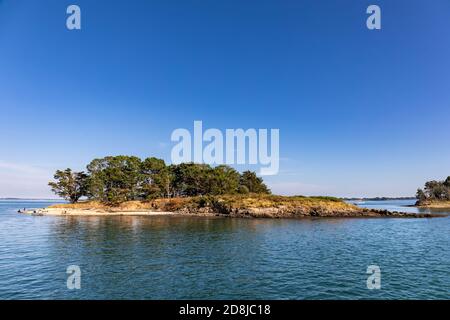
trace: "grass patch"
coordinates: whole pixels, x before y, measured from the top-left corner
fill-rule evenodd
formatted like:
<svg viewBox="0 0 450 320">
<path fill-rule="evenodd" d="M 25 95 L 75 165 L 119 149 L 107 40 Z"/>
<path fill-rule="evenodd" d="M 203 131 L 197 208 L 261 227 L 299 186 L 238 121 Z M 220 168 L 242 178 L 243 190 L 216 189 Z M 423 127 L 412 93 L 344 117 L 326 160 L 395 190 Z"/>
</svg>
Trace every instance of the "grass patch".
<svg viewBox="0 0 450 320">
<path fill-rule="evenodd" d="M 309 197 L 303 196 L 283 196 L 260 194 L 247 194 L 245 195 L 198 196 L 196 197 L 190 197 L 163 199 L 158 199 L 146 201 L 129 201 L 121 203 L 115 206 L 108 205 L 97 201 L 87 201 L 74 204 L 57 204 L 50 207 L 53 208 L 90 209 L 110 210 L 111 209 L 124 211 L 143 210 L 168 211 L 172 212 L 186 209 L 193 210 L 204 208 L 211 208 L 214 212 L 223 213 L 231 212 L 236 209 L 253 209 L 276 208 L 281 208 L 289 210 L 297 208 L 302 208 L 308 210 L 342 211 L 353 210 L 357 207 L 337 198 L 322 196 Z"/>
</svg>

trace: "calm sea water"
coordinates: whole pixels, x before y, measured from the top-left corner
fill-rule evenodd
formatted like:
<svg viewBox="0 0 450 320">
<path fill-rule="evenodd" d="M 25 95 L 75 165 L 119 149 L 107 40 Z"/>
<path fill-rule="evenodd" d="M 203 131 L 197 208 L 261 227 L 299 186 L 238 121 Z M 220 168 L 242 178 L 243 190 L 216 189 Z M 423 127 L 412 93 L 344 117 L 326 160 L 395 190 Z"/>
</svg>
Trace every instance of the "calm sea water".
<svg viewBox="0 0 450 320">
<path fill-rule="evenodd" d="M 450 299 L 450 218 L 424 219 L 322 219 L 287 220 L 168 217 L 36 217 L 15 213 L 20 208 L 44 207 L 52 203 L 35 201 L 0 201 L 0 299 Z M 381 290 L 367 290 L 367 266 L 374 264 L 381 268 Z M 81 269 L 81 290 L 69 290 L 66 285 L 68 265 L 78 265 Z M 360 204 L 364 206 L 398 210 L 411 202 L 390 201 Z"/>
</svg>

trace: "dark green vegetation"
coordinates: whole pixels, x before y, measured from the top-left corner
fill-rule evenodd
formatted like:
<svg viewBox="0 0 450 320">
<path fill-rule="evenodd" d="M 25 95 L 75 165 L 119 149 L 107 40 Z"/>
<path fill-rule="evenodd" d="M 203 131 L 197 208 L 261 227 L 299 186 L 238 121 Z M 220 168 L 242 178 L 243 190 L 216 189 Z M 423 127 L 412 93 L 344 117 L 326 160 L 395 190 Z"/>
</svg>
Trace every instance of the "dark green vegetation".
<svg viewBox="0 0 450 320">
<path fill-rule="evenodd" d="M 63 171 L 57 170 L 54 176 L 55 182 L 49 182 L 49 186 L 51 187 L 53 192 L 59 196 L 64 198 L 72 203 L 77 202 L 82 196 L 86 195 L 88 184 L 87 186 L 88 176 L 83 172 L 74 172 L 69 168 Z"/>
<path fill-rule="evenodd" d="M 54 176 L 55 182 L 49 183 L 54 193 L 74 204 L 82 197 L 110 204 L 118 204 L 126 201 L 193 196 L 233 194 L 246 194 L 251 193 L 270 194 L 270 191 L 261 179 L 254 172 L 246 171 L 241 174 L 229 166 L 221 165 L 215 167 L 205 164 L 184 163 L 177 165 L 166 165 L 164 161 L 153 157 L 142 160 L 133 156 L 109 156 L 101 159 L 95 159 L 87 165 L 87 172 L 74 172 L 70 169 L 58 170 Z"/>
<path fill-rule="evenodd" d="M 423 204 L 436 201 L 450 201 L 450 176 L 443 181 L 429 181 L 425 183 L 424 189 L 418 189 L 416 196 L 418 200 L 417 206 Z"/>
</svg>

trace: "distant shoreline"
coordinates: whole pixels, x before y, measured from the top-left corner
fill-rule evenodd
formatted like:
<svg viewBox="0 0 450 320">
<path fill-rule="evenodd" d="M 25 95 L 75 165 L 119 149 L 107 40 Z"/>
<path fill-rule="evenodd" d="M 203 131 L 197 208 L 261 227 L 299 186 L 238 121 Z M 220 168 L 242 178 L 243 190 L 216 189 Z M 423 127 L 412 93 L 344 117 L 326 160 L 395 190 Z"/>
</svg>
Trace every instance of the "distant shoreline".
<svg viewBox="0 0 450 320">
<path fill-rule="evenodd" d="M 341 198 L 342 200 L 347 201 L 380 201 L 399 200 L 417 200 L 417 198 L 415 197 L 374 197 L 372 198 Z"/>
<path fill-rule="evenodd" d="M 2 200 L 6 200 L 23 201 L 49 201 L 62 202 L 66 202 L 65 200 L 59 199 L 40 198 L 23 198 L 7 197 L 3 197 L 5 198 L 0 198 L 0 202 Z"/>
</svg>

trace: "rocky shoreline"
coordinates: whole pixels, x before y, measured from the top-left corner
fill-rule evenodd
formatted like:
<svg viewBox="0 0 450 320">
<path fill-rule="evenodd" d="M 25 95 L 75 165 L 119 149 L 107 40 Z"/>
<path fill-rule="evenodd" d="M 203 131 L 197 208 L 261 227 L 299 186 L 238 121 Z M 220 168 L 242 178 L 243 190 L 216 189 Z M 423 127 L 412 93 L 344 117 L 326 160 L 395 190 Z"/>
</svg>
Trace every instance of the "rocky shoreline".
<svg viewBox="0 0 450 320">
<path fill-rule="evenodd" d="M 439 209 L 450 209 L 450 201 L 417 201 L 412 207 L 424 208 Z"/>
<path fill-rule="evenodd" d="M 235 209 L 228 213 L 217 213 L 209 209 L 205 210 L 195 211 L 183 210 L 177 214 L 192 215 L 217 215 L 229 217 L 244 218 L 323 218 L 402 218 L 423 218 L 442 217 L 442 214 L 418 213 L 410 213 L 394 211 L 366 209 L 339 211 L 319 210 L 321 209 L 305 210 L 302 208 L 297 208 L 293 210 L 286 210 L 278 208 L 257 208 Z"/>
<path fill-rule="evenodd" d="M 299 208 L 292 210 L 285 210 L 273 207 L 274 208 L 255 208 L 235 209 L 228 213 L 215 211 L 211 208 L 203 208 L 192 210 L 185 208 L 175 211 L 126 210 L 109 209 L 111 210 L 97 209 L 49 208 L 45 208 L 33 210 L 20 211 L 20 213 L 38 216 L 163 216 L 167 215 L 178 216 L 187 216 L 210 217 L 216 216 L 234 218 L 270 218 L 274 219 L 287 218 L 424 218 L 445 217 L 441 214 L 419 213 L 418 214 L 393 211 L 365 209 L 341 211 L 315 210 L 306 210 Z"/>
</svg>

